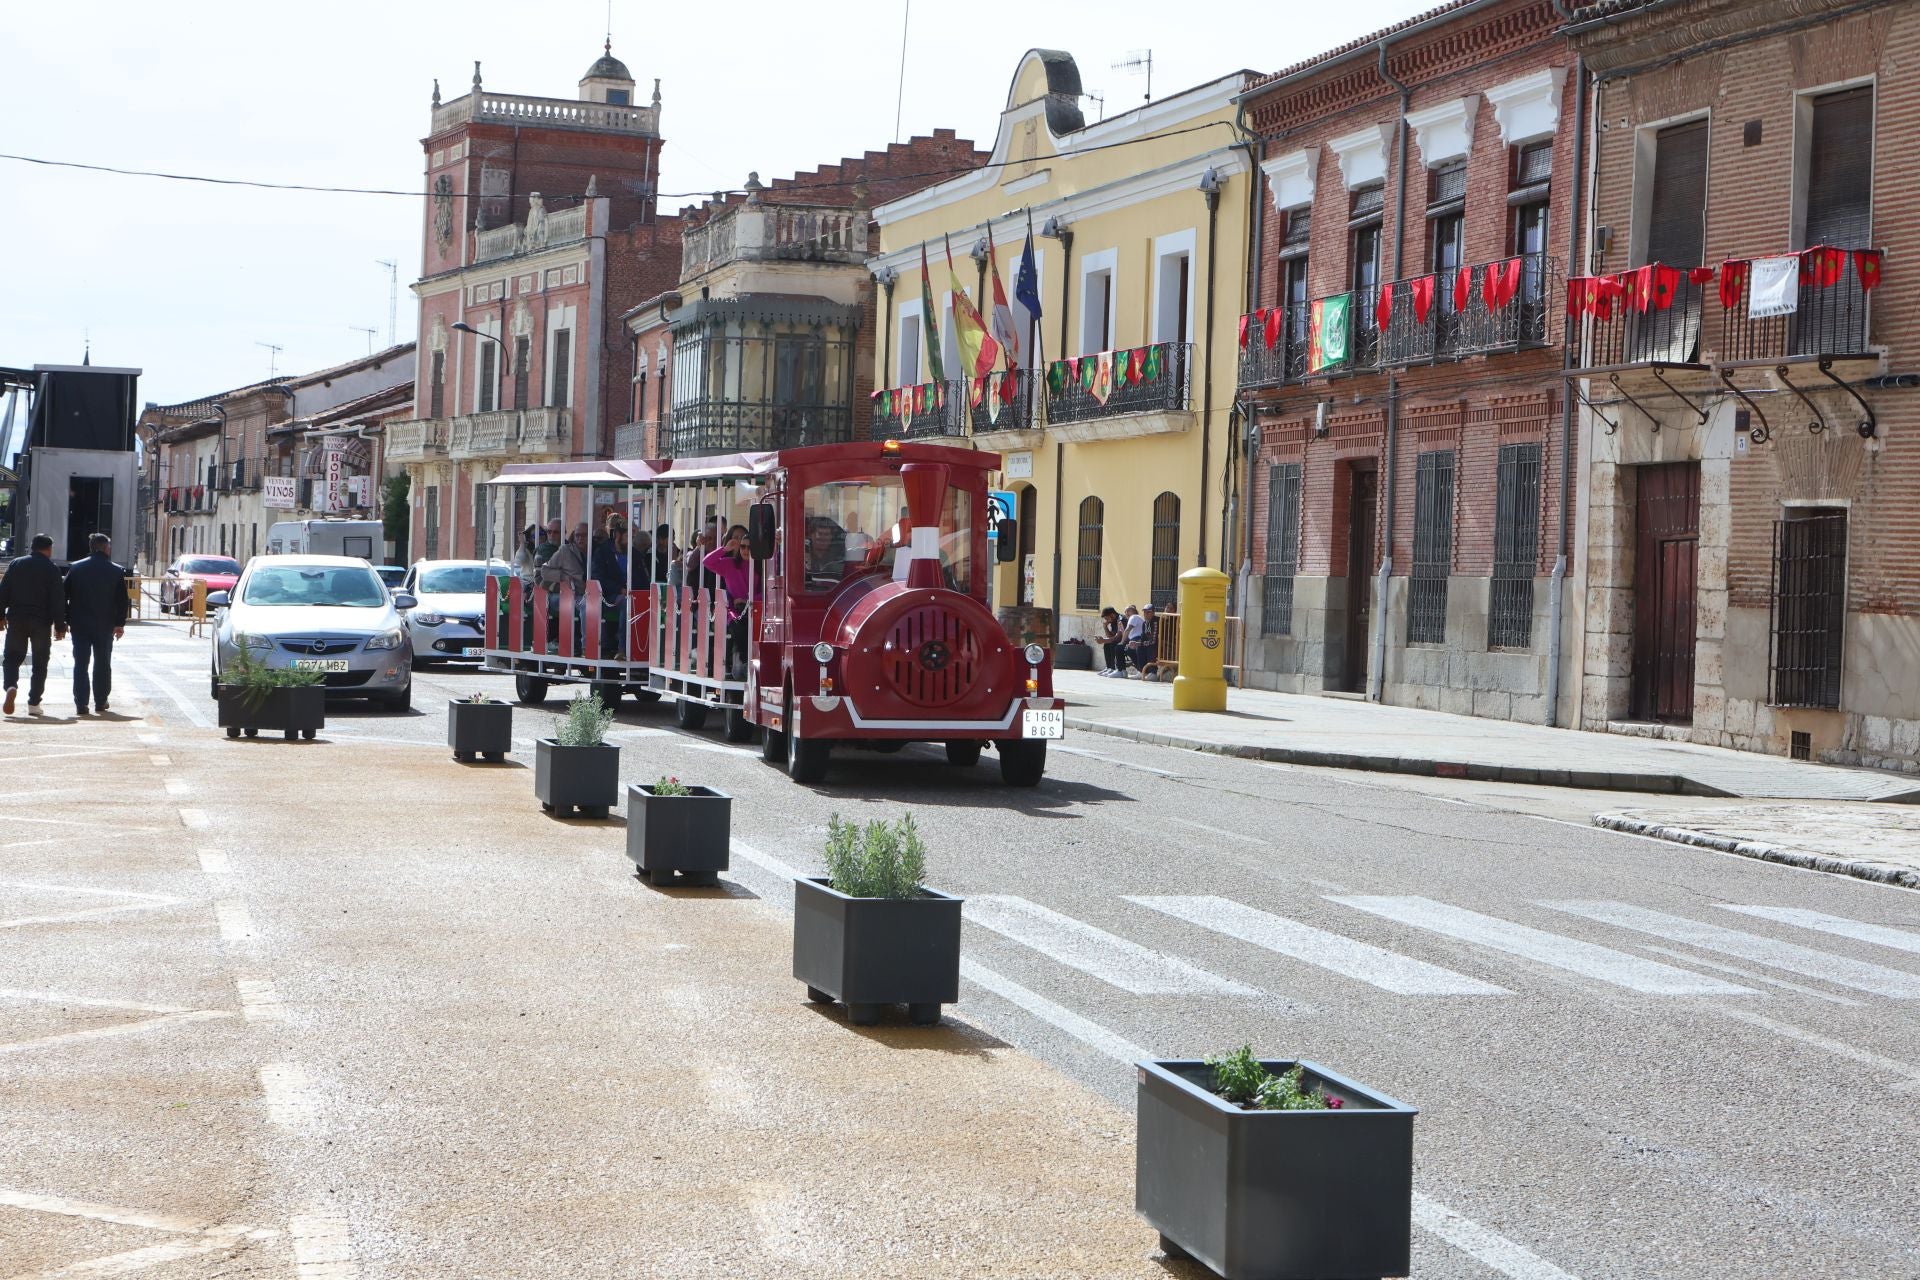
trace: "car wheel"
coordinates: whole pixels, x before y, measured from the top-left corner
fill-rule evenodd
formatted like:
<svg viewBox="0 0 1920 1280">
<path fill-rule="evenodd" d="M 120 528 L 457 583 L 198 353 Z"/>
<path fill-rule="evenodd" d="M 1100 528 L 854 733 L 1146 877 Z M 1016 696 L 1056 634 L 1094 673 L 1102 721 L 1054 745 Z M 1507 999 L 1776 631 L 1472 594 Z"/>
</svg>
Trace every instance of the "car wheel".
<svg viewBox="0 0 1920 1280">
<path fill-rule="evenodd" d="M 542 678 L 516 673 L 515 680 L 516 700 L 524 705 L 537 706 L 544 704 L 547 698 L 549 681 Z"/>
<path fill-rule="evenodd" d="M 787 771 L 790 778 L 797 783 L 812 784 L 820 782 L 825 776 L 830 760 L 831 742 L 816 739 L 808 740 L 795 731 L 791 719 L 791 702 L 788 703 L 788 730 L 785 736 L 787 751 Z"/>
<path fill-rule="evenodd" d="M 1009 786 L 1030 787 L 1037 785 L 1045 772 L 1046 742 L 1041 740 L 1000 741 L 997 745 L 1003 782 Z"/>
<path fill-rule="evenodd" d="M 381 700 L 382 704 L 387 710 L 397 712 L 405 712 L 410 710 L 411 704 L 411 682 L 406 688 L 397 695 L 388 695 Z"/>
<path fill-rule="evenodd" d="M 773 730 L 770 726 L 763 732 L 761 744 L 761 753 L 763 761 L 770 764 L 785 766 L 787 752 L 786 733 Z M 787 724 L 788 720 L 783 716 L 782 724 Z M 791 710 L 790 705 L 786 709 L 789 716 Z"/>
</svg>

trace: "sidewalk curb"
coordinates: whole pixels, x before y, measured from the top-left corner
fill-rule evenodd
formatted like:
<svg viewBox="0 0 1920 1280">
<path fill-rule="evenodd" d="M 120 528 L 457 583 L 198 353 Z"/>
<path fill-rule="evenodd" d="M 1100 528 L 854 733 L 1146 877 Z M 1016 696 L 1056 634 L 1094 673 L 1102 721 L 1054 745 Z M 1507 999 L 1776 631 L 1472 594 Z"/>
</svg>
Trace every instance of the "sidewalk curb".
<svg viewBox="0 0 1920 1280">
<path fill-rule="evenodd" d="M 1796 848 L 1660 824 L 1619 814 L 1596 814 L 1591 822 L 1597 827 L 1725 852 L 1745 857 L 1920 890 L 1920 871 L 1909 868 L 1843 859 Z"/>
<path fill-rule="evenodd" d="M 1228 757 L 1307 766 L 1581 789 L 1734 798 L 1738 795 L 1682 775 L 1585 771 L 1466 762 L 1212 742 L 1068 716 L 1066 727 L 1084 732 Z"/>
</svg>

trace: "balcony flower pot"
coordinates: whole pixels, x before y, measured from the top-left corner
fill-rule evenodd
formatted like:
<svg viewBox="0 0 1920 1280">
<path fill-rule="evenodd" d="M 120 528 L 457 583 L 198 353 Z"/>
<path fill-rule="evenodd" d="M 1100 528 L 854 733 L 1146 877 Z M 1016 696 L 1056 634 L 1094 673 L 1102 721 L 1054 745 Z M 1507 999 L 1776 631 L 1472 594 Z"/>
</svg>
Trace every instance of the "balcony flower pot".
<svg viewBox="0 0 1920 1280">
<path fill-rule="evenodd" d="M 1407 1275 L 1410 1268 L 1413 1108 L 1310 1062 L 1302 1062 L 1308 1081 L 1344 1103 L 1336 1111 L 1246 1110 L 1211 1091 L 1212 1069 L 1198 1059 L 1138 1063 L 1137 1090 L 1136 1211 L 1160 1233 L 1162 1247 L 1171 1257 L 1193 1257 L 1227 1280 L 1338 1280 Z M 1296 1065 L 1289 1061 L 1265 1061 L 1266 1070 L 1278 1075 Z"/>
<path fill-rule="evenodd" d="M 229 738 L 256 737 L 262 731 L 282 733 L 285 739 L 291 740 L 298 736 L 311 740 L 324 725 L 325 687 L 319 684 L 255 688 L 234 684 L 220 684 L 217 690 L 217 722 Z"/>
<path fill-rule="evenodd" d="M 551 738 L 536 739 L 535 770 L 535 790 L 542 809 L 558 817 L 566 817 L 576 813 L 591 818 L 606 818 L 618 799 L 619 747 L 611 745 L 566 746 Z"/>
<path fill-rule="evenodd" d="M 826 878 L 795 879 L 793 975 L 806 984 L 809 999 L 821 1003 L 838 1000 L 846 1005 L 850 1023 L 867 1026 L 877 1021 L 881 1004 L 906 1004 L 915 1025 L 938 1023 L 942 1004 L 958 1001 L 962 899 L 923 888 L 916 898 L 857 898 L 834 890 Z"/>
<path fill-rule="evenodd" d="M 512 706 L 505 702 L 484 702 L 454 701 L 449 704 L 447 739 L 455 761 L 468 762 L 480 756 L 495 762 L 504 760 L 511 748 Z"/>
<path fill-rule="evenodd" d="M 642 876 L 649 877 L 657 888 L 672 882 L 677 874 L 684 884 L 713 885 L 730 864 L 730 795 L 702 786 L 689 787 L 686 794 L 659 795 L 648 785 L 628 786 L 627 853 Z"/>
</svg>

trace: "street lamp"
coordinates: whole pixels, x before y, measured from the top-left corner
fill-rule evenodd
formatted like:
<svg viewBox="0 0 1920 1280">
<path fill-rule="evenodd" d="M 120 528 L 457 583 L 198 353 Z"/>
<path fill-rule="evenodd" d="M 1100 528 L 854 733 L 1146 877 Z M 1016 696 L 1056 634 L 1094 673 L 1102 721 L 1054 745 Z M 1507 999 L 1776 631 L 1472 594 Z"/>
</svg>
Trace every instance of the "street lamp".
<svg viewBox="0 0 1920 1280">
<path fill-rule="evenodd" d="M 493 342 L 500 350 L 499 365 L 499 375 L 496 379 L 496 408 L 504 408 L 504 385 L 507 361 L 507 351 L 502 340 L 495 336 L 475 328 L 464 321 L 457 321 L 451 326 L 454 331 L 466 333 Z"/>
</svg>

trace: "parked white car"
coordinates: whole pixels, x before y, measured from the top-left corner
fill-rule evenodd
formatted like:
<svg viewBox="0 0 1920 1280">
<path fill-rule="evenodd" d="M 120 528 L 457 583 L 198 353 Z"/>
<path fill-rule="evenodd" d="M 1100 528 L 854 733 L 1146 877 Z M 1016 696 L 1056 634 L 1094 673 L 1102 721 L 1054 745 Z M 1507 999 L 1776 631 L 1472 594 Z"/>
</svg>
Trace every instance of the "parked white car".
<svg viewBox="0 0 1920 1280">
<path fill-rule="evenodd" d="M 435 662 L 460 659 L 478 661 L 484 638 L 483 620 L 486 578 L 489 573 L 511 576 L 512 567 L 500 560 L 421 560 L 412 565 L 397 591 L 412 597 L 416 604 L 403 614 L 412 645 L 414 667 L 425 667 Z"/>
<path fill-rule="evenodd" d="M 213 640 L 212 683 L 216 699 L 222 670 L 243 645 L 268 667 L 320 671 L 329 695 L 370 698 L 395 711 L 410 708 L 412 647 L 399 609 L 413 603 L 405 594 L 390 593 L 364 559 L 340 556 L 284 555 L 255 557 L 248 563 L 233 591 L 210 594 L 209 605 L 221 609 Z"/>
</svg>

